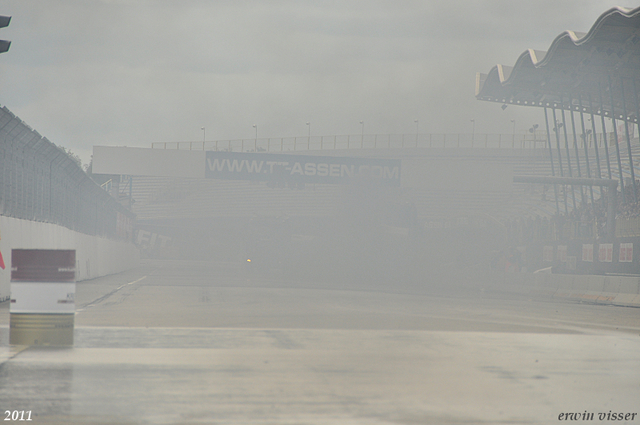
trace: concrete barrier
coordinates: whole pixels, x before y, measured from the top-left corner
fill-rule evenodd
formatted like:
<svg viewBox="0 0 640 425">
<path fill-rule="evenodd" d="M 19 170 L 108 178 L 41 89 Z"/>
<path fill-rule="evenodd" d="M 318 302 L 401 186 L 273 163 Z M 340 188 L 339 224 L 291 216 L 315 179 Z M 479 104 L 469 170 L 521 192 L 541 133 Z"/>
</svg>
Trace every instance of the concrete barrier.
<svg viewBox="0 0 640 425">
<path fill-rule="evenodd" d="M 509 292 L 524 295 L 530 295 L 531 289 L 535 284 L 536 280 L 536 276 L 530 273 L 511 273 Z"/>
<path fill-rule="evenodd" d="M 615 277 L 605 277 L 604 279 L 602 291 L 599 296 L 596 300 L 597 303 L 611 304 L 613 300 L 620 291 L 621 282 L 621 278 Z"/>
<path fill-rule="evenodd" d="M 585 300 L 596 301 L 602 294 L 604 289 L 605 281 L 606 277 L 598 276 L 584 276 L 584 279 L 580 279 L 582 285 L 584 285 L 585 291 L 581 298 Z"/>
<path fill-rule="evenodd" d="M 524 294 L 539 298 L 552 298 L 599 304 L 609 304 L 623 306 L 640 307 L 640 277 L 618 276 L 579 275 L 537 273 L 493 273 L 474 275 L 480 286 L 510 293 Z"/>
<path fill-rule="evenodd" d="M 611 304 L 622 306 L 640 306 L 640 278 L 636 277 L 620 277 L 619 280 L 618 291 L 611 300 Z"/>
<path fill-rule="evenodd" d="M 8 300 L 10 295 L 10 285 L 11 249 L 71 249 L 76 250 L 76 280 L 81 281 L 120 272 L 135 267 L 139 260 L 139 251 L 132 243 L 93 236 L 80 233 L 55 224 L 16 219 L 10 217 L 0 216 L 0 251 L 4 261 L 5 268 L 0 270 L 0 302 Z"/>
<path fill-rule="evenodd" d="M 620 277 L 620 283 L 618 293 L 623 294 L 640 294 L 640 277 Z"/>
<path fill-rule="evenodd" d="M 558 287 L 556 291 L 553 296 L 557 298 L 571 298 L 575 296 L 576 291 L 574 288 L 574 279 L 572 275 L 550 275 L 552 279 L 556 279 L 558 282 Z"/>
<path fill-rule="evenodd" d="M 536 277 L 535 278 L 532 286 L 530 292 L 532 296 L 536 296 L 550 298 L 554 296 L 558 289 L 561 282 L 561 280 L 555 279 L 553 274 L 537 274 L 533 276 Z"/>
</svg>

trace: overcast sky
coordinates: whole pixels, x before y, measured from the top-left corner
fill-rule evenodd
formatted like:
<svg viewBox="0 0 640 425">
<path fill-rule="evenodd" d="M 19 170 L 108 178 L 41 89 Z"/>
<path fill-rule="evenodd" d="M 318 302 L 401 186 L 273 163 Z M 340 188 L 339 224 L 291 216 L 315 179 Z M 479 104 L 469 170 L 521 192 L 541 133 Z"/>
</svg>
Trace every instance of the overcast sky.
<svg viewBox="0 0 640 425">
<path fill-rule="evenodd" d="M 512 133 L 515 118 L 517 133 L 543 121 L 541 109 L 511 106 L 503 112 L 498 104 L 477 101 L 474 97 L 476 71 L 486 73 L 497 63 L 512 65 L 528 47 L 544 51 L 563 30 L 588 31 L 598 16 L 619 2 L 603 0 L 470 0 L 464 1 L 358 0 L 292 0 L 288 1 L 214 0 L 147 1 L 139 0 L 7 0 L 0 2 L 0 14 L 13 16 L 10 27 L 0 30 L 0 38 L 13 41 L 9 52 L 0 55 L 0 103 L 56 144 L 69 148 L 88 162 L 93 145 L 119 145 L 149 147 L 153 141 L 202 141 L 205 126 L 207 140 L 253 138 L 257 123 L 260 137 L 307 136 L 309 121 L 312 135 L 360 134 L 362 120 L 367 134 L 415 133 L 418 119 L 420 133 L 471 133 L 471 119 L 475 119 L 476 133 Z"/>
</svg>

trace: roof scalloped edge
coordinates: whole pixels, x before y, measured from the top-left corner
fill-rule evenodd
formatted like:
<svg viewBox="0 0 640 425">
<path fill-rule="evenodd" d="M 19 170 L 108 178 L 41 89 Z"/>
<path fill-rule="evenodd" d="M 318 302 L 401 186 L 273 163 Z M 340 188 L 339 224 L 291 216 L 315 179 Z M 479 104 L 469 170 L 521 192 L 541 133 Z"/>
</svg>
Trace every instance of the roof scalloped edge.
<svg viewBox="0 0 640 425">
<path fill-rule="evenodd" d="M 601 14 L 587 33 L 577 32 L 569 30 L 564 31 L 555 38 L 547 52 L 547 54 L 538 62 L 533 64 L 538 67 L 542 66 L 548 62 L 551 58 L 552 53 L 554 52 L 560 42 L 567 38 L 576 46 L 582 45 L 587 43 L 595 37 L 599 30 L 610 16 L 619 15 L 629 19 L 640 16 L 640 7 L 634 8 L 614 7 Z"/>
<path fill-rule="evenodd" d="M 564 31 L 554 39 L 547 52 L 532 49 L 528 49 L 521 54 L 512 68 L 501 64 L 494 66 L 485 77 L 477 77 L 476 81 L 484 83 L 492 78 L 492 75 L 496 73 L 499 83 L 503 85 L 508 83 L 510 78 L 514 74 L 511 70 L 517 70 L 520 66 L 534 67 L 538 68 L 543 66 L 549 62 L 558 46 L 563 41 L 568 39 L 576 46 L 582 45 L 587 43 L 594 38 L 607 19 L 615 15 L 631 18 L 640 17 L 640 7 L 634 8 L 627 8 L 618 6 L 610 9 L 600 15 L 587 33 L 577 32 L 569 30 Z M 482 87 L 478 83 L 476 86 L 476 97 L 480 94 Z"/>
</svg>

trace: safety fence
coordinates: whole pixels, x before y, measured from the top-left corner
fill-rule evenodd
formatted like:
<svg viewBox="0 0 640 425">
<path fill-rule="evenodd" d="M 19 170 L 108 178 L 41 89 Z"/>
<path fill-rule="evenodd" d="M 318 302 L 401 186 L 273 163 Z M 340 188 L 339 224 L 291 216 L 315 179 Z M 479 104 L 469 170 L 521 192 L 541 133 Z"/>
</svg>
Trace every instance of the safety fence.
<svg viewBox="0 0 640 425">
<path fill-rule="evenodd" d="M 6 108 L 2 107 L 0 111 L 0 215 L 33 221 L 53 223 L 82 233 L 116 239 L 131 239 L 134 215 L 98 186 L 67 153 L 24 123 Z"/>
</svg>

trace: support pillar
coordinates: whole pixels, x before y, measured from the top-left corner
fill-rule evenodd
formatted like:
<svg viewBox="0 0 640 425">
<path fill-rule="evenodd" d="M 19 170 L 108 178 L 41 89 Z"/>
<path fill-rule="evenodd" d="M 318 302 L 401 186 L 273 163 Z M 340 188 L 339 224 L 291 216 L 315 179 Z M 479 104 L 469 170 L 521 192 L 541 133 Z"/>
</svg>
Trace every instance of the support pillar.
<svg viewBox="0 0 640 425">
<path fill-rule="evenodd" d="M 555 105 L 552 109 L 554 124 L 554 130 L 556 137 L 556 144 L 558 156 L 559 165 L 560 177 L 564 177 L 562 162 L 562 155 L 560 145 L 560 141 L 557 118 L 555 110 Z M 563 195 L 565 209 L 565 213 L 568 214 L 568 208 L 567 201 L 566 190 L 564 190 L 564 197 Z"/>
<path fill-rule="evenodd" d="M 615 110 L 613 92 L 613 87 L 612 82 L 610 77 L 608 77 L 609 90 L 611 105 L 611 116 L 614 135 L 619 175 L 620 186 L 621 186 L 622 201 L 624 204 L 626 200 L 625 198 L 624 183 L 622 171 L 622 167 L 620 153 L 619 145 L 618 140 L 619 142 L 616 125 Z"/>
<path fill-rule="evenodd" d="M 544 107 L 544 111 L 546 128 L 547 140 L 547 144 L 549 151 L 549 155 L 551 168 L 552 176 L 555 176 L 555 172 L 553 160 L 553 151 L 551 142 L 551 138 L 548 119 L 547 109 L 548 108 Z M 554 194 L 556 207 L 556 211 L 559 216 L 560 212 L 558 197 L 557 184 L 553 183 L 554 190 Z"/>
<path fill-rule="evenodd" d="M 606 234 L 610 241 L 613 241 L 615 237 L 615 222 L 616 218 L 615 214 L 617 203 L 617 189 L 615 188 L 611 187 L 607 189 L 608 195 L 607 211 L 606 228 Z"/>
<path fill-rule="evenodd" d="M 610 157 L 608 147 L 607 133 L 606 131 L 605 114 L 603 100 L 601 85 L 599 82 L 599 91 L 600 109 L 601 123 L 605 153 L 607 161 L 608 178 L 612 180 L 612 174 L 610 162 Z"/>
<path fill-rule="evenodd" d="M 573 141 L 574 149 L 576 157 L 576 164 L 577 168 L 578 178 L 582 177 L 579 155 L 579 150 L 578 146 L 574 115 L 573 106 L 573 99 L 569 96 L 570 115 L 572 127 L 573 137 Z M 582 206 L 587 204 L 585 197 L 584 189 L 581 185 L 580 189 Z M 583 131 L 583 145 L 585 140 Z"/>
<path fill-rule="evenodd" d="M 580 117 L 582 134 L 584 151 L 587 176 L 589 178 L 591 178 L 590 163 L 588 151 L 587 140 L 587 136 L 585 128 L 583 109 L 581 99 L 581 95 L 578 98 L 578 104 L 580 111 Z M 593 187 L 590 186 L 590 194 L 591 202 L 594 207 L 595 204 L 594 195 L 593 191 Z M 575 125 L 573 125 L 574 133 L 574 142 L 575 140 Z M 574 123 L 573 114 L 572 110 L 572 124 Z"/>
<path fill-rule="evenodd" d="M 626 107 L 626 103 L 624 93 L 624 83 L 622 77 L 620 77 L 621 93 L 621 97 L 624 119 L 625 134 L 626 138 L 631 179 L 632 179 L 632 201 L 637 201 L 636 196 L 637 190 L 635 176 L 634 166 L 632 157 L 631 144 L 630 134 L 628 126 L 628 116 Z"/>
<path fill-rule="evenodd" d="M 565 148 L 567 156 L 567 160 L 568 174 L 571 179 L 573 176 L 568 139 L 567 127 L 565 118 L 564 103 L 563 99 L 561 97 L 561 112 L 563 131 L 565 144 Z M 573 209 L 576 210 L 577 208 L 575 196 L 575 190 L 574 186 L 570 186 L 571 188 L 571 193 L 573 204 Z"/>
<path fill-rule="evenodd" d="M 592 129 L 591 130 L 593 135 L 594 143 L 594 147 L 596 159 L 597 178 L 602 178 L 600 159 L 595 121 L 595 117 L 593 113 L 593 106 L 591 102 L 591 98 L 589 94 L 588 101 L 589 101 L 590 117 L 592 125 Z M 581 98 L 579 98 L 580 107 L 582 111 L 582 105 Z M 583 114 L 581 111 L 581 118 L 584 124 Z"/>
</svg>

